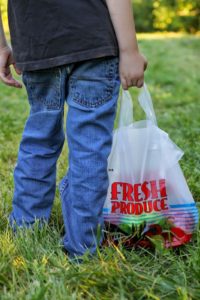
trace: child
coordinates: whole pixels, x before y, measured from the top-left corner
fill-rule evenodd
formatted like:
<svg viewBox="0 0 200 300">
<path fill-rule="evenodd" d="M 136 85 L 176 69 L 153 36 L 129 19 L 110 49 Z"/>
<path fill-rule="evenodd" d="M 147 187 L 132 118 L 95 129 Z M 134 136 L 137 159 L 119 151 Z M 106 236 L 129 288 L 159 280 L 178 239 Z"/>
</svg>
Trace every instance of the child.
<svg viewBox="0 0 200 300">
<path fill-rule="evenodd" d="M 101 233 L 100 245 L 103 239 L 103 220 L 102 211 L 108 187 L 107 160 L 112 144 L 112 134 L 120 85 L 125 89 L 134 86 L 139 88 L 143 86 L 144 78 L 144 71 L 147 66 L 147 61 L 139 52 L 137 42 L 131 4 L 131 0 L 77 0 L 44 1 L 8 0 L 8 11 L 12 50 L 6 41 L 3 29 L 2 22 L 0 22 L 0 79 L 6 84 L 20 89 L 23 85 L 14 79 L 9 66 L 13 64 L 15 71 L 20 75 L 26 88 L 30 109 L 30 113 L 27 119 L 19 148 L 17 163 L 14 170 L 14 184 L 13 207 L 10 217 L 10 225 L 29 226 L 37 219 L 41 222 L 48 221 L 55 194 L 56 184 L 56 163 L 62 149 L 65 138 L 63 127 L 64 103 L 68 105 L 66 132 L 69 151 L 69 165 L 68 172 L 60 182 L 58 186 L 62 203 L 62 209 L 66 233 L 63 240 L 63 244 L 70 258 L 83 255 L 88 248 L 92 255 L 96 252 L 98 227 Z"/>
</svg>

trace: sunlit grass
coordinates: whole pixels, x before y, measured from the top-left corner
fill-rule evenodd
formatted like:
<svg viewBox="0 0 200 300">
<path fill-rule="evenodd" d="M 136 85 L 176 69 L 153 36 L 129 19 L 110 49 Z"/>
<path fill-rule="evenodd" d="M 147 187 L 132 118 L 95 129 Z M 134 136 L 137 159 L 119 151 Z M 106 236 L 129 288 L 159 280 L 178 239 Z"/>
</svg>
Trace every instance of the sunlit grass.
<svg viewBox="0 0 200 300">
<path fill-rule="evenodd" d="M 49 226 L 39 229 L 36 223 L 34 231 L 29 230 L 21 231 L 15 237 L 8 227 L 7 218 L 11 209 L 11 203 L 13 192 L 13 170 L 16 162 L 18 148 L 25 122 L 29 112 L 29 108 L 25 89 L 19 90 L 7 87 L 0 83 L 0 226 L 0 300 L 47 299 L 65 300 L 80 299 L 137 299 L 164 299 L 168 300 L 175 299 L 182 300 L 199 299 L 200 291 L 200 229 L 195 235 L 192 243 L 182 248 L 179 252 L 156 250 L 155 253 L 146 251 L 126 251 L 120 246 L 107 248 L 92 260 L 86 257 L 82 265 L 72 266 L 61 249 L 60 238 L 63 233 L 63 224 L 58 189 L 56 191 L 56 197 Z M 200 185 L 200 144 L 199 140 L 200 130 L 200 102 L 199 98 L 200 90 L 200 63 L 199 58 L 200 38 L 186 35 L 175 38 L 171 36 L 166 36 L 162 39 L 149 35 L 139 35 L 140 48 L 149 60 L 149 67 L 146 73 L 145 80 L 151 92 L 159 126 L 170 134 L 171 139 L 184 150 L 185 154 L 181 162 L 184 173 L 195 199 L 200 201 L 199 195 Z M 68 162 L 67 157 L 68 150 L 65 144 L 58 162 L 57 173 L 57 184 L 66 171 Z M 145 117 L 137 105 L 137 91 L 134 87 L 131 91 L 134 103 L 136 120 Z"/>
<path fill-rule="evenodd" d="M 176 39 L 185 37 L 186 38 L 190 37 L 194 38 L 195 37 L 199 38 L 200 36 L 200 31 L 193 35 L 183 32 L 169 32 L 165 31 L 167 32 L 163 32 L 145 33 L 138 33 L 137 35 L 138 39 L 143 40 L 152 40 L 156 39 L 161 40 L 168 38 L 167 39 L 171 38 L 170 39 L 174 38 Z"/>
</svg>

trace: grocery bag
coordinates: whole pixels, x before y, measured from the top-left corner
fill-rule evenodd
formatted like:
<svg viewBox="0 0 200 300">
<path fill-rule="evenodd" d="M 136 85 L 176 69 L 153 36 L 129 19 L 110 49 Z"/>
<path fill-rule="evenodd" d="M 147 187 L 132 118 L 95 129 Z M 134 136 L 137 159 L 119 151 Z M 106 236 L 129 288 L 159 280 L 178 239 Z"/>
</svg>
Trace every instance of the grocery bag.
<svg viewBox="0 0 200 300">
<path fill-rule="evenodd" d="M 113 131 L 113 140 L 111 152 L 108 158 L 108 168 L 109 186 L 106 199 L 103 210 L 104 222 L 115 225 L 129 233 L 135 228 L 142 226 L 143 230 L 141 235 L 150 238 L 155 235 L 161 235 L 165 247 L 173 247 L 182 245 L 190 241 L 199 219 L 198 210 L 180 167 L 179 162 L 184 153 L 170 138 L 168 134 L 157 126 L 157 122 L 150 94 L 147 87 L 145 83 L 138 98 L 141 107 L 144 111 L 146 115 L 146 120 L 134 122 L 133 117 L 133 102 L 128 91 L 122 91 L 122 95 L 119 116 L 118 128 Z"/>
</svg>

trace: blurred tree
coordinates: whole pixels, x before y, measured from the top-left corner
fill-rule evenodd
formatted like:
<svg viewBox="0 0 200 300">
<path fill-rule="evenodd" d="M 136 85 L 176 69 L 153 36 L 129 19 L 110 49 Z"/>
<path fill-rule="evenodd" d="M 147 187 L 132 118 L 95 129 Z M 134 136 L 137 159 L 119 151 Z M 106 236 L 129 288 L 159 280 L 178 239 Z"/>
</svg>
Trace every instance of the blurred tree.
<svg viewBox="0 0 200 300">
<path fill-rule="evenodd" d="M 162 31 L 180 31 L 195 32 L 200 30 L 200 0 L 132 0 L 134 11 L 137 31 L 142 32 L 149 32 L 157 30 Z"/>
<path fill-rule="evenodd" d="M 148 1 L 140 0 L 132 0 L 134 10 L 134 14 L 136 23 L 136 27 L 137 31 L 142 32 L 149 32 L 154 31 L 154 24 L 153 5 L 154 1 L 152 0 L 146 0 Z"/>
<path fill-rule="evenodd" d="M 158 30 L 162 30 L 177 31 L 181 30 L 183 31 L 194 32 L 199 30 L 200 12 L 200 1 L 192 0 L 155 0 L 153 4 L 154 8 L 153 10 L 154 20 L 154 28 Z"/>
<path fill-rule="evenodd" d="M 153 7 L 154 23 L 153 25 L 154 29 L 161 30 L 167 30 L 172 23 L 174 18 L 176 15 L 176 0 L 167 0 L 169 1 L 163 0 L 157 0 L 153 2 Z"/>
<path fill-rule="evenodd" d="M 200 1 L 195 0 L 191 1 L 184 0 L 181 0 L 177 1 L 177 13 L 174 24 L 176 26 L 177 24 L 177 30 L 185 30 L 189 32 L 194 32 L 198 30 L 200 30 Z"/>
</svg>

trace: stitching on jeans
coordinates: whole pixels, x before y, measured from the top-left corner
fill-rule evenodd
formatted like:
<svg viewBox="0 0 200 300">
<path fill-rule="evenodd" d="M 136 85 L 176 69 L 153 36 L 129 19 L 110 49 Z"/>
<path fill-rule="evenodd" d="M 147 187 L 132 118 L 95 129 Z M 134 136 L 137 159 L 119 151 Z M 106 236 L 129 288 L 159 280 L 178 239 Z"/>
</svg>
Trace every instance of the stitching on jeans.
<svg viewBox="0 0 200 300">
<path fill-rule="evenodd" d="M 45 107 L 48 111 L 58 110 L 60 109 L 62 105 L 61 96 L 61 81 L 62 77 L 61 76 L 61 72 L 60 68 L 56 68 L 52 70 L 51 70 L 53 77 L 54 75 L 56 80 L 55 87 L 53 94 L 53 97 L 49 98 L 45 97 L 46 98 L 39 98 L 37 99 L 39 103 L 40 102 L 43 103 Z M 24 77 L 23 77 L 27 86 L 27 88 L 29 91 L 28 99 L 30 103 L 32 109 L 34 112 L 34 102 L 33 100 L 35 96 L 35 94 L 33 91 L 33 86 L 37 85 L 37 81 L 34 82 L 34 80 L 31 82 L 28 77 L 28 73 L 24 73 Z M 39 74 L 40 71 L 44 74 L 49 72 L 46 69 L 44 70 L 39 70 L 38 73 L 38 75 L 36 70 L 35 72 L 34 70 L 34 74 L 37 74 L 39 77 L 40 72 Z M 45 84 L 48 86 L 48 83 L 44 83 L 46 82 L 44 81 L 38 81 L 38 84 L 45 86 Z M 31 77 L 31 70 L 29 74 Z"/>
<path fill-rule="evenodd" d="M 47 110 L 59 110 L 61 106 L 61 70 L 58 68 L 57 68 L 54 70 L 56 82 L 55 87 L 56 88 L 55 93 L 56 99 L 57 99 L 55 103 L 51 100 L 49 103 L 50 103 L 49 107 L 46 102 L 47 101 L 44 101 L 45 107 L 46 105 Z"/>
<path fill-rule="evenodd" d="M 83 106 L 90 108 L 94 108 L 99 106 L 107 102 L 112 98 L 112 94 L 114 89 L 115 83 L 115 74 L 117 71 L 118 64 L 118 60 L 116 60 L 116 62 L 105 61 L 105 64 L 110 67 L 109 68 L 106 73 L 107 77 L 104 79 L 107 80 L 109 83 L 109 85 L 104 88 L 103 92 L 101 97 L 92 103 L 91 101 L 84 100 L 81 96 L 77 89 L 76 85 L 75 80 L 72 76 L 70 80 L 72 92 L 72 97 L 73 101 Z M 81 79 L 81 77 L 78 77 L 78 79 Z M 88 77 L 84 77 L 85 80 Z"/>
<path fill-rule="evenodd" d="M 62 181 L 59 189 L 60 191 L 60 195 L 61 197 L 63 193 L 68 184 L 68 179 L 65 178 L 63 182 Z"/>
</svg>

